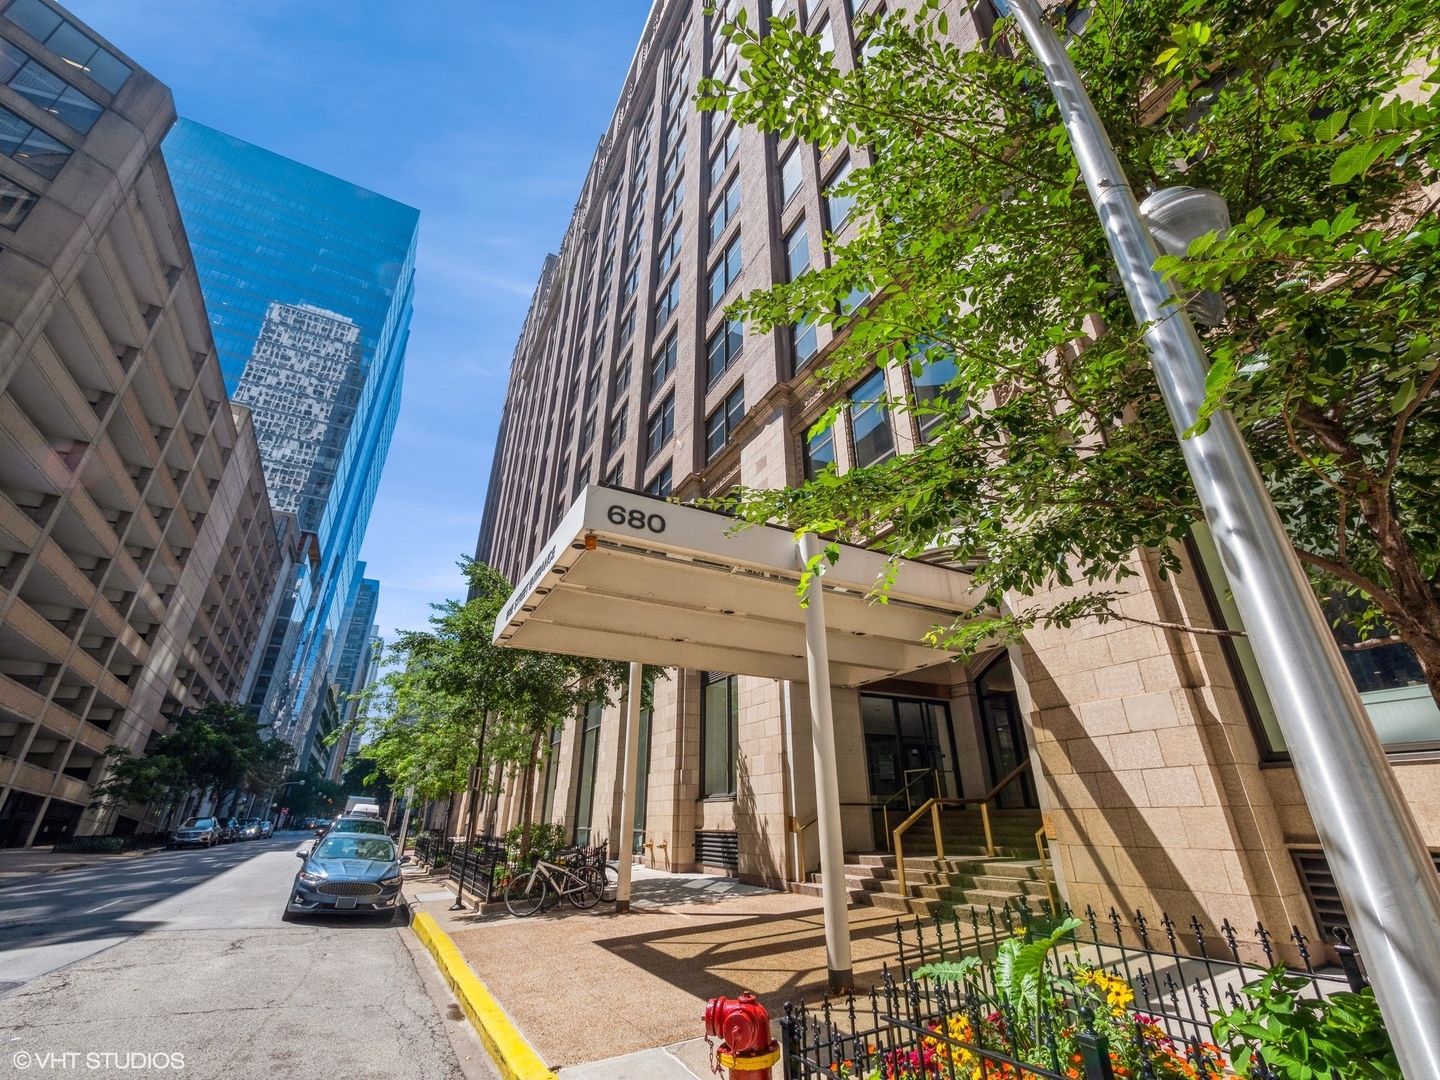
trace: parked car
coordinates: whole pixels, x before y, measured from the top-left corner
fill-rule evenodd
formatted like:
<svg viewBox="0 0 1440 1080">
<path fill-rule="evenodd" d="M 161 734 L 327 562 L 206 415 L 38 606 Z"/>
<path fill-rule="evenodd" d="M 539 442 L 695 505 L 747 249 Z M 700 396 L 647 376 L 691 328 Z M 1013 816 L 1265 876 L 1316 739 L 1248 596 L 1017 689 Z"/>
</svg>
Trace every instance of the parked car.
<svg viewBox="0 0 1440 1080">
<path fill-rule="evenodd" d="M 184 847 L 210 847 L 221 842 L 221 832 L 218 822 L 213 818 L 191 818 L 172 832 L 167 844 L 167 848 L 174 849 Z"/>
<path fill-rule="evenodd" d="M 361 834 L 383 836 L 388 835 L 384 822 L 378 818 L 367 815 L 343 815 L 328 824 L 327 828 L 316 837 L 315 845 L 321 843 L 325 837 L 339 833 L 350 834 Z"/>
<path fill-rule="evenodd" d="M 238 839 L 245 840 L 252 840 L 259 839 L 261 834 L 260 829 L 260 823 L 258 819 L 251 819 L 241 822 L 239 826 Z"/>
<path fill-rule="evenodd" d="M 410 858 L 399 858 L 391 838 L 360 833 L 333 833 L 320 840 L 313 850 L 296 852 L 303 864 L 296 876 L 285 914 L 287 919 L 295 915 L 323 913 L 390 914 L 398 907 L 401 883 L 401 864 Z"/>
<path fill-rule="evenodd" d="M 239 821 L 232 817 L 218 819 L 218 824 L 221 831 L 221 843 L 233 842 L 239 839 L 240 825 Z"/>
<path fill-rule="evenodd" d="M 261 838 L 272 838 L 274 830 L 274 823 L 268 819 L 261 819 L 259 823 L 260 835 Z"/>
</svg>

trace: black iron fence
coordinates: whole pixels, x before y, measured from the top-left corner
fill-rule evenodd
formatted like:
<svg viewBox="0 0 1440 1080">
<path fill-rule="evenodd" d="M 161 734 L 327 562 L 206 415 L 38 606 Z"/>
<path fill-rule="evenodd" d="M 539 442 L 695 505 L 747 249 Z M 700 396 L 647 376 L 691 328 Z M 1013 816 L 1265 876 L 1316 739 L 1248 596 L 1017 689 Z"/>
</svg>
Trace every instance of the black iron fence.
<svg viewBox="0 0 1440 1080">
<path fill-rule="evenodd" d="M 488 836 L 475 838 L 468 845 L 462 840 L 450 840 L 434 835 L 416 837 L 414 850 L 418 861 L 432 869 L 449 867 L 449 880 L 456 883 L 458 896 L 464 897 L 467 893 L 480 904 L 502 901 L 508 882 L 518 874 L 530 871 L 537 858 L 583 861 L 603 867 L 608 857 L 608 842 L 604 841 L 594 847 L 567 849 L 562 852 L 548 852 L 533 848 L 523 860 L 517 846 L 500 837 Z"/>
<path fill-rule="evenodd" d="M 1107 1080 L 1120 1076 L 1165 1080 L 1190 1080 L 1228 1075 L 1214 1035 L 1215 1007 L 1238 1008 L 1285 952 L 1291 961 L 1297 997 L 1321 1000 L 1340 990 L 1360 991 L 1367 984 L 1358 957 L 1342 928 L 1329 946 L 1341 961 L 1338 970 L 1316 970 L 1312 943 L 1296 926 L 1280 941 L 1261 924 L 1245 932 L 1226 921 L 1210 929 L 1196 917 L 1181 925 L 1165 915 L 1156 924 L 1138 912 L 1128 920 L 1113 910 L 1103 917 L 1088 907 L 1083 916 L 1031 911 L 1023 900 L 1015 906 L 966 910 L 895 926 L 896 957 L 869 992 L 784 1009 L 782 1048 L 785 1079 L 973 1080 L 1048 1078 Z M 1274 1076 L 1260 1059 L 1251 1073 L 1261 1080 Z M 1015 973 L 1029 961 L 1029 981 Z"/>
</svg>

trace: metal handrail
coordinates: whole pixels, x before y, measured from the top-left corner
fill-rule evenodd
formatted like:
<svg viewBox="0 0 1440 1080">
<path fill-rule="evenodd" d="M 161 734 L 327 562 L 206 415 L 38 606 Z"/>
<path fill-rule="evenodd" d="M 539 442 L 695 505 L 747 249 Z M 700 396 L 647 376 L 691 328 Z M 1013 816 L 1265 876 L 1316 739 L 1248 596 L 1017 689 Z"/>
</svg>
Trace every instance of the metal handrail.
<svg viewBox="0 0 1440 1080">
<path fill-rule="evenodd" d="M 1047 827 L 1043 826 L 1036 832 L 1035 837 L 1041 868 L 1042 877 L 1045 884 L 1052 914 L 1056 913 L 1060 910 L 1052 876 L 1049 869 L 1046 848 L 1046 839 Z"/>
<path fill-rule="evenodd" d="M 1028 757 L 984 795 L 965 798 L 932 798 L 918 808 L 893 831 L 893 850 L 895 854 L 899 891 L 902 898 L 908 895 L 903 849 L 903 835 L 927 810 L 931 813 L 937 859 L 944 859 L 944 852 L 939 813 L 942 806 L 962 806 L 975 803 L 979 804 L 985 833 L 987 856 L 994 857 L 995 851 L 989 813 L 989 802 L 1031 766 L 1032 759 Z"/>
</svg>

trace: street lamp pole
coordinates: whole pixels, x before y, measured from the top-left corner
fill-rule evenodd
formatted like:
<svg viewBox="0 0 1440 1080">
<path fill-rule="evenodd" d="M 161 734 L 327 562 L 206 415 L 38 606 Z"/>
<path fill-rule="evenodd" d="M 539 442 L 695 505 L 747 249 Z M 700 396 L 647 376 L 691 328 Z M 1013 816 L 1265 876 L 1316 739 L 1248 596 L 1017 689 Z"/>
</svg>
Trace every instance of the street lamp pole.
<svg viewBox="0 0 1440 1080">
<path fill-rule="evenodd" d="M 1009 0 L 1009 7 L 1035 53 L 1056 100 L 1138 323 L 1142 324 L 1158 382 L 1270 696 L 1301 787 L 1363 955 L 1402 1070 L 1411 1079 L 1440 1076 L 1440 879 L 1268 492 L 1229 411 L 1214 414 L 1205 433 L 1185 439 L 1203 401 L 1208 360 L 1190 318 L 1153 266 L 1159 255 L 1106 132 L 1072 62 L 1035 0 Z"/>
</svg>

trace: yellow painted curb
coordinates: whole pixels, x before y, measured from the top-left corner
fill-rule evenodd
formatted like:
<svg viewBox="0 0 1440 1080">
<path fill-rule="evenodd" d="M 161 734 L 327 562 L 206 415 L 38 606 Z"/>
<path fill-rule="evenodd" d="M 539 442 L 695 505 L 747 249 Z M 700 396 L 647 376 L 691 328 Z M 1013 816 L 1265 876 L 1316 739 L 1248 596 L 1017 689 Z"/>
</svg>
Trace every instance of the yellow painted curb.
<svg viewBox="0 0 1440 1080">
<path fill-rule="evenodd" d="M 453 942 L 440 928 L 432 916 L 424 912 L 417 912 L 412 921 L 411 928 L 434 958 L 440 971 L 481 1039 L 504 1080 L 559 1080 L 514 1025 L 497 1002 L 470 968 Z"/>
</svg>

